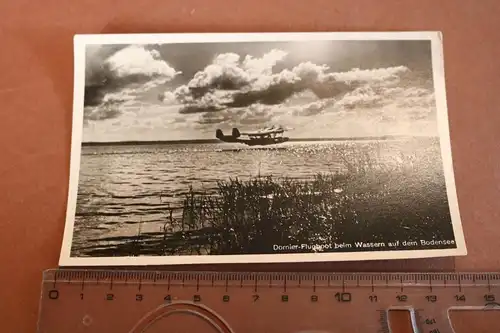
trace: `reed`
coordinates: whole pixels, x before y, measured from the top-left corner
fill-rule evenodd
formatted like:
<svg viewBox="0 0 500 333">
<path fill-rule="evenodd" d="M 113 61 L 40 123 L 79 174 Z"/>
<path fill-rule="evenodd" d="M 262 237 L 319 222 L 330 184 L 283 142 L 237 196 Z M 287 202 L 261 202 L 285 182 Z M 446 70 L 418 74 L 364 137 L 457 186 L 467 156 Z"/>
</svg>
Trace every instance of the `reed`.
<svg viewBox="0 0 500 333">
<path fill-rule="evenodd" d="M 258 176 L 248 179 L 231 178 L 219 181 L 216 195 L 203 195 L 190 191 L 184 201 L 181 234 L 191 235 L 184 250 L 195 249 L 192 253 L 227 254 L 248 254 L 273 253 L 272 249 L 274 244 L 330 244 L 339 242 L 372 241 L 417 241 L 421 239 L 451 239 L 453 234 L 450 224 L 446 191 L 439 154 L 432 154 L 428 150 L 383 158 L 376 153 L 372 145 L 363 150 L 340 147 L 337 152 L 345 167 L 342 171 L 315 175 L 311 180 L 301 180 L 284 177 Z"/>
<path fill-rule="evenodd" d="M 302 244 L 316 245 L 337 243 L 415 241 L 422 239 L 453 239 L 446 190 L 439 149 L 439 145 L 421 145 L 405 154 L 401 153 L 384 156 L 377 144 L 336 145 L 334 152 L 342 163 L 342 168 L 328 173 L 318 173 L 308 180 L 258 175 L 245 179 L 231 177 L 218 182 L 216 193 L 201 193 L 191 188 L 184 198 L 181 218 L 173 218 L 173 209 L 167 209 L 165 224 L 160 232 L 140 233 L 132 240 L 121 243 L 112 248 L 94 250 L 94 255 L 196 255 L 253 254 L 274 253 L 273 245 Z M 311 252 L 310 248 L 294 252 Z M 394 246 L 394 250 L 407 248 Z"/>
</svg>

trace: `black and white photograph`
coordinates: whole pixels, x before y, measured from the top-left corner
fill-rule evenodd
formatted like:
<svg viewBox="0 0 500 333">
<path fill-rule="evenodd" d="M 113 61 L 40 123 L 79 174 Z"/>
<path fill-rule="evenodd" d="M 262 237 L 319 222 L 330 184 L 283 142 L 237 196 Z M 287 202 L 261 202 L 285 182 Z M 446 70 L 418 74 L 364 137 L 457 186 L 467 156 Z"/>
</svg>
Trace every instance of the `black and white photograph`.
<svg viewBox="0 0 500 333">
<path fill-rule="evenodd" d="M 76 35 L 74 39 L 74 94 L 71 165 L 65 230 L 60 265 L 120 265 L 340 261 L 458 256 L 466 254 L 454 178 L 446 98 L 442 37 L 439 32 L 324 32 L 320 33 L 241 33 Z"/>
</svg>

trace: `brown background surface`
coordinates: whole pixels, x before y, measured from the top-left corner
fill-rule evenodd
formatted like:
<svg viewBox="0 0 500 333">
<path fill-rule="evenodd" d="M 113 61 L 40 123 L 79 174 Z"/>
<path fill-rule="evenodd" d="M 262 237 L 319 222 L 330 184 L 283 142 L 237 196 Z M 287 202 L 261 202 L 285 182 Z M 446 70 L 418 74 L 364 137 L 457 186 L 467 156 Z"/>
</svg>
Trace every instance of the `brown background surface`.
<svg viewBox="0 0 500 333">
<path fill-rule="evenodd" d="M 500 91 L 500 19 L 500 0 L 458 0 L 327 1 L 315 0 L 243 1 L 187 0 L 157 1 L 153 0 L 129 1 L 99 0 L 88 1 L 32 0 L 0 0 L 0 253 L 1 257 L 0 290 L 1 332 L 35 332 L 42 270 L 56 266 L 62 237 L 68 184 L 72 107 L 73 51 L 72 38 L 75 33 L 176 32 L 353 31 L 441 30 L 444 37 L 446 78 L 451 135 L 459 201 L 469 253 L 467 257 L 408 261 L 294 265 L 226 267 L 222 269 L 255 270 L 423 270 L 500 271 L 500 233 L 498 200 L 500 193 Z"/>
</svg>

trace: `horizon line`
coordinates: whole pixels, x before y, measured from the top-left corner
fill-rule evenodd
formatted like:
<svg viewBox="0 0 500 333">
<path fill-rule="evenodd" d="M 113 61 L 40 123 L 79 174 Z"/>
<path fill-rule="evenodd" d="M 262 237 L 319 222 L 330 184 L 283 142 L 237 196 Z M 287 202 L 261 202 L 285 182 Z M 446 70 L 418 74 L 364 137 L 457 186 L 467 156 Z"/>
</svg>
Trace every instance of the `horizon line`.
<svg viewBox="0 0 500 333">
<path fill-rule="evenodd" d="M 208 139 L 192 139 L 170 140 L 135 140 L 113 141 L 82 141 L 81 146 L 104 145 L 131 145 L 138 144 L 136 145 L 159 144 L 173 144 L 218 143 L 226 143 L 218 139 Z M 355 140 L 359 141 L 366 140 L 384 140 L 408 138 L 439 138 L 439 135 L 385 135 L 381 136 L 374 136 L 352 137 L 346 137 L 310 138 L 289 138 L 288 142 L 327 141 L 350 141 Z"/>
</svg>

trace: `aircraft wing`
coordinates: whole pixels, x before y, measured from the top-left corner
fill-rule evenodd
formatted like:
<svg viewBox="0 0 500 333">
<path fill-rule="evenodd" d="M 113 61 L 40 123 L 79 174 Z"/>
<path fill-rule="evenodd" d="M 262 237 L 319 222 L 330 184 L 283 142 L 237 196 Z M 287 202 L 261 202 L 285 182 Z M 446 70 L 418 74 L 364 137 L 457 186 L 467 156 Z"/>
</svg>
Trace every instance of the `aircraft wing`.
<svg viewBox="0 0 500 333">
<path fill-rule="evenodd" d="M 245 135 L 257 136 L 270 134 L 277 133 L 283 133 L 284 131 L 285 130 L 281 127 L 272 127 L 270 128 L 266 128 L 258 131 L 252 132 L 243 132 L 240 134 Z"/>
<path fill-rule="evenodd" d="M 278 130 L 265 131 L 259 132 L 261 131 L 253 132 L 242 132 L 241 135 L 259 136 L 276 133 L 282 133 L 285 131 L 282 129 Z"/>
</svg>

